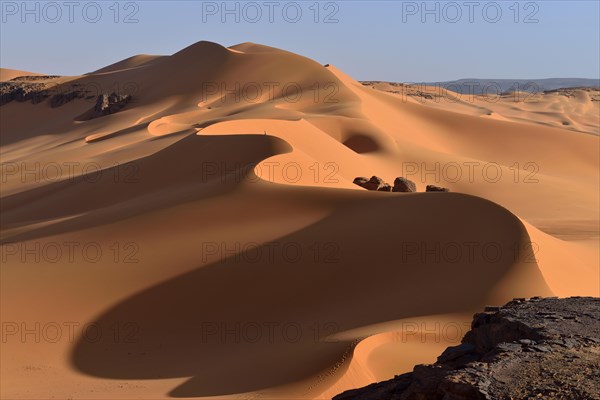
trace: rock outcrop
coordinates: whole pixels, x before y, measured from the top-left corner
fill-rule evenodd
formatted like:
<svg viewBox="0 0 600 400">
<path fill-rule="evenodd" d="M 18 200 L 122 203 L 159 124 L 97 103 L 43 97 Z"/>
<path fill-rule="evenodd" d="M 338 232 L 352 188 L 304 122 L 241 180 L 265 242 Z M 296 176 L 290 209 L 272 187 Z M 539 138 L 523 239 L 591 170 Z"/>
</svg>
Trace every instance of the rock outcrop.
<svg viewBox="0 0 600 400">
<path fill-rule="evenodd" d="M 21 76 L 5 82 L 0 82 L 0 105 L 8 104 L 12 101 L 21 102 L 30 102 L 33 104 L 38 104 L 50 98 L 50 106 L 53 108 L 59 107 L 76 99 L 80 99 L 84 98 L 88 99 L 96 97 L 90 95 L 90 91 L 85 89 L 82 85 L 77 83 L 71 84 L 58 84 L 56 80 L 61 76 Z"/>
<path fill-rule="evenodd" d="M 358 177 L 354 179 L 353 183 L 364 188 L 369 181 L 369 179 L 365 177 Z"/>
<path fill-rule="evenodd" d="M 449 192 L 450 190 L 448 188 L 440 187 L 433 185 L 427 185 L 426 188 L 426 192 Z"/>
<path fill-rule="evenodd" d="M 23 102 L 30 102 L 34 104 L 40 103 L 50 98 L 49 105 L 53 108 L 62 106 L 77 99 L 96 100 L 94 107 L 86 112 L 81 119 L 86 120 L 97 118 L 118 112 L 131 101 L 132 96 L 128 94 L 121 94 L 113 93 L 96 96 L 91 94 L 91 90 L 87 90 L 83 85 L 77 83 L 69 84 L 57 84 L 56 80 L 60 76 L 23 76 L 4 82 L 0 82 L 0 105 L 6 104 L 12 101 Z"/>
<path fill-rule="evenodd" d="M 397 177 L 394 182 L 394 185 L 392 189 L 392 192 L 417 192 L 416 185 L 414 182 L 403 177 Z"/>
<path fill-rule="evenodd" d="M 373 176 L 369 179 L 362 177 L 358 177 L 354 179 L 353 183 L 366 189 L 372 191 L 382 191 L 389 192 L 392 190 L 391 186 L 382 179 L 376 176 Z"/>
<path fill-rule="evenodd" d="M 30 76 L 22 76 L 16 77 L 10 80 L 10 82 L 35 81 L 45 81 L 53 79 L 61 78 L 61 76 L 59 75 L 32 75 Z"/>
<path fill-rule="evenodd" d="M 118 94 L 114 92 L 110 94 L 102 94 L 98 96 L 96 103 L 94 107 L 88 114 L 86 119 L 92 119 L 112 114 L 118 112 L 128 104 L 131 100 L 133 96 L 126 94 Z"/>
<path fill-rule="evenodd" d="M 49 96 L 46 84 L 37 82 L 19 81 L 0 82 L 0 105 L 6 104 L 12 101 L 23 102 L 31 101 L 34 105 L 43 101 Z"/>
<path fill-rule="evenodd" d="M 515 299 L 502 307 L 486 307 L 485 312 L 475 315 L 471 329 L 464 337 L 461 345 L 447 348 L 433 365 L 417 365 L 412 372 L 397 376 L 390 380 L 340 394 L 333 400 L 476 400 L 533 399 L 600 400 L 600 298 L 573 297 L 568 299 L 548 298 Z"/>
<path fill-rule="evenodd" d="M 46 99 L 51 95 L 51 88 L 55 87 L 53 80 L 61 77 L 59 76 L 23 76 L 19 77 L 16 77 L 8 81 L 0 82 L 0 105 L 6 104 L 12 101 L 23 102 L 29 101 L 34 104 L 40 103 Z"/>
</svg>

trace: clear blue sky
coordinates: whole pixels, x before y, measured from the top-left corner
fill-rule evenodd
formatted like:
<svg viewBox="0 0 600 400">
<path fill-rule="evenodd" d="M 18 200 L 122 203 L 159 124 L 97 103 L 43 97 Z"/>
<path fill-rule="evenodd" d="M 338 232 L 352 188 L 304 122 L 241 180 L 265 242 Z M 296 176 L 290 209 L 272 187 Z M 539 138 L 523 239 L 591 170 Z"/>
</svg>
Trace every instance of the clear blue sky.
<svg viewBox="0 0 600 400">
<path fill-rule="evenodd" d="M 467 6 L 468 0 L 431 2 L 413 1 L 285 1 L 227 2 L 223 8 L 223 1 L 83 1 L 27 2 L 2 0 L 1 49 L 0 66 L 51 74 L 72 75 L 88 72 L 135 54 L 171 54 L 197 41 L 210 40 L 227 46 L 249 41 L 278 47 L 310 57 L 322 63 L 334 64 L 356 79 L 416 82 L 448 80 L 462 78 L 521 78 L 525 79 L 559 77 L 599 78 L 600 71 L 600 1 L 473 1 Z M 227 15 L 224 8 L 235 11 Z"/>
</svg>

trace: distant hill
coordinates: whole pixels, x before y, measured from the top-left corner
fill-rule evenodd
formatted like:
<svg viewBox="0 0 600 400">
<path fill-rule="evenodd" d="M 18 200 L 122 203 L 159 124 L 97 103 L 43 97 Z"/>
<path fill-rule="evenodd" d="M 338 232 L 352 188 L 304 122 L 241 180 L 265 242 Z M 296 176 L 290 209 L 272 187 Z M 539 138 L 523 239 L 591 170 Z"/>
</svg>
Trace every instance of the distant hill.
<svg viewBox="0 0 600 400">
<path fill-rule="evenodd" d="M 440 86 L 458 93 L 465 94 L 476 94 L 519 91 L 540 92 L 565 88 L 584 87 L 600 87 L 600 79 L 574 78 L 525 79 L 474 79 L 462 79 L 453 81 L 439 82 L 424 82 L 416 84 L 431 86 Z"/>
</svg>

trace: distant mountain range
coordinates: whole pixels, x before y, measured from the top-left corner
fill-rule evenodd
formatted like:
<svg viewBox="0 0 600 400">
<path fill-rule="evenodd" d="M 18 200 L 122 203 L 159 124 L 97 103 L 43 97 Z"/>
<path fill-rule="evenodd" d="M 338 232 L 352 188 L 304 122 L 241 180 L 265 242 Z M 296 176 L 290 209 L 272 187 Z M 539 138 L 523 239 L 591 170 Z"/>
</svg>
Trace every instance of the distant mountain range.
<svg viewBox="0 0 600 400">
<path fill-rule="evenodd" d="M 492 94 L 500 92 L 511 92 L 516 91 L 539 92 L 547 91 L 565 88 L 582 87 L 600 87 L 600 79 L 574 78 L 525 79 L 474 79 L 462 79 L 451 81 L 414 83 L 430 86 L 440 86 L 458 93 L 465 94 Z"/>
</svg>

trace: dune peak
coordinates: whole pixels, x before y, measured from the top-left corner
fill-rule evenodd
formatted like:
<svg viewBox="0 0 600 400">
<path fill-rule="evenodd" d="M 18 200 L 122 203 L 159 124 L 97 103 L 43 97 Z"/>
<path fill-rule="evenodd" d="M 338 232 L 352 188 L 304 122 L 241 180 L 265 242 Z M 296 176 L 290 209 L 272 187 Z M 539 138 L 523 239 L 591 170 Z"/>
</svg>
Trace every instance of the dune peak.
<svg viewBox="0 0 600 400">
<path fill-rule="evenodd" d="M 208 57 L 217 56 L 215 55 L 223 54 L 228 52 L 227 48 L 217 43 L 209 41 L 202 40 L 195 43 L 191 45 L 186 47 L 172 55 L 172 57 L 184 56 L 195 55 L 202 55 Z"/>
<path fill-rule="evenodd" d="M 262 44 L 251 42 L 244 42 L 239 44 L 228 47 L 231 50 L 246 53 L 263 53 L 282 52 L 286 52 L 286 51 L 278 48 Z"/>
</svg>

